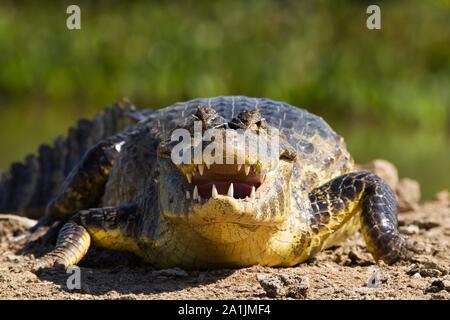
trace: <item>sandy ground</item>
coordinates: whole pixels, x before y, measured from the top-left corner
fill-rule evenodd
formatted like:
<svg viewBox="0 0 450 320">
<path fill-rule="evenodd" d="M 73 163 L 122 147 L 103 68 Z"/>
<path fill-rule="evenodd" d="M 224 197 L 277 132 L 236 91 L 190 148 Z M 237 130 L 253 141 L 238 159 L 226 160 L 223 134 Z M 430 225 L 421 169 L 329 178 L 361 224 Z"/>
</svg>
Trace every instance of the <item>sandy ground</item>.
<svg viewBox="0 0 450 320">
<path fill-rule="evenodd" d="M 31 265 L 34 258 L 48 251 L 49 247 L 38 246 L 24 252 L 23 245 L 11 242 L 9 238 L 22 232 L 25 228 L 16 222 L 9 220 L 0 220 L 0 298 L 7 299 L 264 299 L 268 298 L 291 299 L 450 299 L 450 203 L 446 199 L 422 204 L 413 211 L 399 214 L 401 232 L 412 241 L 417 243 L 417 248 L 422 251 L 415 256 L 414 260 L 390 266 L 374 263 L 370 255 L 366 250 L 361 236 L 357 234 L 341 245 L 318 254 L 314 259 L 294 268 L 269 268 L 257 266 L 236 270 L 186 271 L 179 269 L 156 270 L 144 264 L 136 257 L 120 253 L 114 253 L 93 249 L 80 265 L 81 273 L 81 289 L 69 290 L 67 286 L 67 280 L 70 275 L 60 271 L 45 271 L 37 275 L 31 272 Z"/>
</svg>

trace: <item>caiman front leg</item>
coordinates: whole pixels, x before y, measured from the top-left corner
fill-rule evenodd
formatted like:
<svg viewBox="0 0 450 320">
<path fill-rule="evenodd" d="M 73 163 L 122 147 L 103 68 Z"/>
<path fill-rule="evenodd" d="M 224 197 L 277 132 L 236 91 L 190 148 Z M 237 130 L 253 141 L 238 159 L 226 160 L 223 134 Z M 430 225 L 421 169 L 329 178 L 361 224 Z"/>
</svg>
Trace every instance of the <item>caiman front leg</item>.
<svg viewBox="0 0 450 320">
<path fill-rule="evenodd" d="M 99 208 L 93 209 L 83 210 L 79 212 L 74 216 L 61 228 L 57 241 L 55 249 L 37 261 L 34 270 L 57 267 L 66 269 L 78 263 L 86 254 L 92 241 L 98 246 L 110 249 L 117 250 L 135 252 L 137 251 L 137 245 L 134 239 L 139 225 L 136 207 L 135 205 L 126 205 L 118 207 Z"/>
<path fill-rule="evenodd" d="M 58 196 L 48 204 L 46 211 L 47 216 L 56 220 L 67 219 L 80 210 L 90 208 L 96 206 L 102 195 L 111 170 L 116 159 L 120 152 L 121 147 L 124 142 L 124 138 L 120 135 L 116 135 L 100 142 L 88 151 L 79 164 L 69 175 L 66 179 Z"/>
<path fill-rule="evenodd" d="M 359 222 L 362 233 L 368 249 L 376 260 L 382 260 L 390 265 L 399 260 L 409 259 L 412 255 L 413 247 L 400 236 L 397 227 L 397 209 L 395 197 L 391 189 L 381 178 L 374 174 L 365 172 L 351 173 L 336 178 L 312 191 L 309 196 L 313 211 L 310 228 L 323 240 L 321 245 L 332 245 L 335 236 Z"/>
<path fill-rule="evenodd" d="M 116 135 L 100 142 L 89 150 L 81 160 L 79 165 L 75 167 L 65 180 L 59 193 L 47 206 L 46 215 L 30 230 L 31 234 L 29 240 L 43 239 L 45 243 L 48 242 L 55 237 L 61 225 L 73 215 L 80 210 L 97 206 L 102 195 L 111 169 L 120 151 L 120 147 L 124 143 L 124 139 L 121 135 Z M 50 230 L 46 229 L 50 226 Z"/>
</svg>

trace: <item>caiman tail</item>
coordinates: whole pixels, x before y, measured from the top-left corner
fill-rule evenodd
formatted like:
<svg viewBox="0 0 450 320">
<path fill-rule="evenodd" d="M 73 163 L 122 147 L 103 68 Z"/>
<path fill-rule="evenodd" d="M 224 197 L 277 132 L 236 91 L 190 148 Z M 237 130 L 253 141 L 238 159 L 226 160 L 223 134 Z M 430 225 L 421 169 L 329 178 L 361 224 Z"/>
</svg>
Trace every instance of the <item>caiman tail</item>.
<svg viewBox="0 0 450 320">
<path fill-rule="evenodd" d="M 66 137 L 57 137 L 52 146 L 46 145 L 40 145 L 37 155 L 28 155 L 23 163 L 13 163 L 8 171 L 0 173 L 0 213 L 12 213 L 36 219 L 44 215 L 46 205 L 57 193 L 64 179 L 76 165 L 86 152 L 90 148 L 101 140 L 119 132 L 128 126 L 138 121 L 140 117 L 139 113 L 130 102 L 125 100 L 115 103 L 111 107 L 107 107 L 102 114 L 97 114 L 92 121 L 83 119 L 78 122 L 75 128 L 70 128 Z"/>
</svg>

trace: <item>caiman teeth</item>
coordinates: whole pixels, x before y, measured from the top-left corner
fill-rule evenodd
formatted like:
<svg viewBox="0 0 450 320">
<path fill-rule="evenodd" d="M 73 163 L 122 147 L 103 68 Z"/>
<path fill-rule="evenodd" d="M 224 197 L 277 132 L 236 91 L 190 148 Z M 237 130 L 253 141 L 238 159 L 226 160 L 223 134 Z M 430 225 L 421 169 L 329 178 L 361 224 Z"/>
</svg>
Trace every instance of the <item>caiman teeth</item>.
<svg viewBox="0 0 450 320">
<path fill-rule="evenodd" d="M 232 197 L 234 196 L 234 190 L 233 183 L 231 183 L 228 190 L 227 195 L 227 196 Z"/>
<path fill-rule="evenodd" d="M 185 199 L 190 199 L 196 202 L 204 203 L 209 199 L 224 200 L 222 196 L 226 196 L 235 199 L 253 201 L 260 195 L 255 193 L 264 181 L 265 175 L 258 173 L 258 169 L 249 164 L 244 163 L 231 165 L 218 165 L 205 162 L 200 164 L 193 164 L 183 170 L 189 170 L 183 172 L 186 177 L 186 185 L 188 192 L 185 192 Z M 211 170 L 207 169 L 211 166 Z"/>
<path fill-rule="evenodd" d="M 204 165 L 198 165 L 198 170 L 200 175 L 202 176 L 204 172 Z"/>
<path fill-rule="evenodd" d="M 212 198 L 217 198 L 218 194 L 218 192 L 214 183 L 212 186 Z"/>
<path fill-rule="evenodd" d="M 193 199 L 196 200 L 200 200 L 199 193 L 198 195 L 198 190 L 197 186 L 195 186 L 193 192 Z"/>
</svg>

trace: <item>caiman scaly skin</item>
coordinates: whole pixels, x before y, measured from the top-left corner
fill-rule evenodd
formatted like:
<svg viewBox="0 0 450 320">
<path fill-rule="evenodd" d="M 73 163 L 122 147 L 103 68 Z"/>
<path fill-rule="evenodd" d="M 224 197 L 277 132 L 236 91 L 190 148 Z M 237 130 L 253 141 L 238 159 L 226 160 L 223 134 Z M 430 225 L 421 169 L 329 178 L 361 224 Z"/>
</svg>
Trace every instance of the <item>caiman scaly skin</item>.
<svg viewBox="0 0 450 320">
<path fill-rule="evenodd" d="M 79 262 L 92 244 L 106 248 L 133 252 L 157 267 L 207 268 L 222 267 L 240 267 L 258 264 L 269 266 L 294 266 L 308 259 L 321 250 L 338 243 L 360 228 L 369 250 L 375 259 L 391 263 L 411 257 L 411 248 L 397 231 L 396 203 L 393 193 L 384 181 L 372 173 L 355 171 L 353 161 L 342 138 L 333 131 L 322 118 L 288 104 L 267 99 L 231 96 L 199 99 L 178 103 L 156 111 L 148 110 L 137 111 L 127 103 L 119 104 L 114 117 L 96 121 L 111 127 L 108 136 L 101 131 L 93 142 L 80 126 L 74 133 L 87 150 L 79 152 L 71 150 L 76 146 L 69 138 L 50 148 L 54 159 L 61 158 L 59 149 L 78 156 L 78 162 L 70 166 L 61 159 L 61 165 L 42 171 L 34 177 L 36 181 L 49 174 L 54 178 L 63 168 L 71 168 L 58 190 L 47 194 L 48 206 L 39 226 L 57 220 L 65 222 L 59 234 L 55 249 L 37 263 L 38 268 L 60 265 L 66 268 Z M 251 152 L 244 153 L 237 147 L 226 151 L 244 158 L 247 165 L 193 164 L 174 164 L 169 156 L 175 146 L 170 134 L 179 127 L 194 132 L 194 120 L 201 121 L 203 129 L 231 130 L 246 129 L 259 138 L 276 128 L 279 133 L 280 146 L 276 165 Z M 0 178 L 0 188 L 13 187 L 26 199 L 42 184 L 18 177 L 17 169 Z M 34 212 L 32 202 L 20 205 L 17 194 L 12 192 L 0 199 L 0 209 L 15 207 Z M 35 172 L 29 164 L 18 172 Z M 32 161 L 43 162 L 41 156 Z M 21 180 L 27 188 L 19 188 Z M 250 159 L 257 162 L 248 166 Z"/>
</svg>

